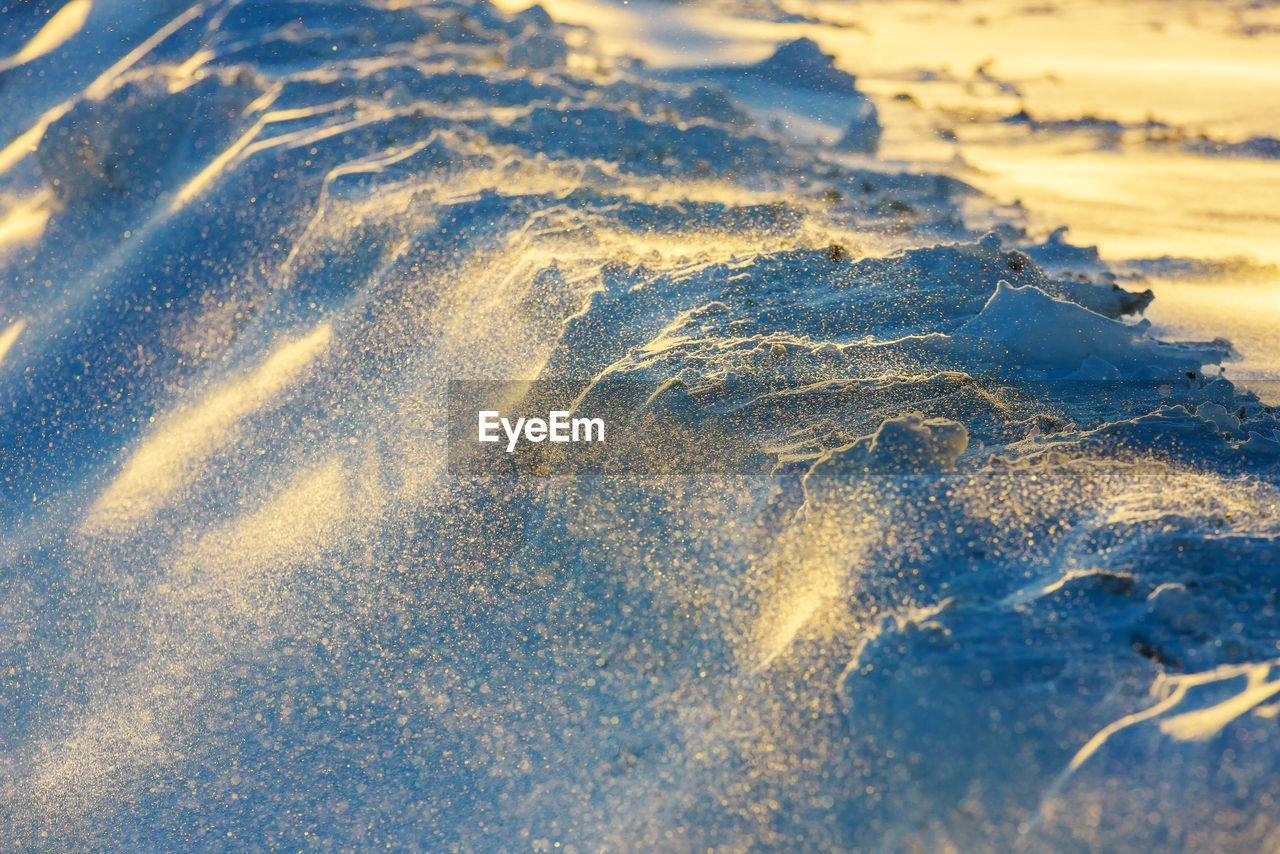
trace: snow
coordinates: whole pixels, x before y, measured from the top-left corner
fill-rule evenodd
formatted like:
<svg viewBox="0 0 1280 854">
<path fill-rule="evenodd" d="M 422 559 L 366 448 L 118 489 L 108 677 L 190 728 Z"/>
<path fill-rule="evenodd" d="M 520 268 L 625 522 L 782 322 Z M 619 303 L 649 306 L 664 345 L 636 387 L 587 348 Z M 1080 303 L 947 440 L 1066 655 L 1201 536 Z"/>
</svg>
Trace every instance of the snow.
<svg viewBox="0 0 1280 854">
<path fill-rule="evenodd" d="M 1120 264 L 932 165 L 900 157 L 898 114 L 820 35 L 831 10 L 742 3 L 672 10 L 683 21 L 753 19 L 769 41 L 753 57 L 654 69 L 601 41 L 652 9 L 599 9 L 598 29 L 563 23 L 559 7 L 506 11 L 486 3 L 253 0 L 143 4 L 105 1 L 2 13 L 0 186 L 0 849 L 17 851 L 1018 850 L 1263 850 L 1276 847 L 1277 567 L 1280 560 L 1280 416 L 1269 398 L 1222 370 L 1237 354 L 1220 331 L 1173 336 L 1139 317 L 1161 302 L 1143 277 L 1240 269 L 1179 256 Z M 458 470 L 449 388 L 469 382 L 608 421 L 609 438 L 578 471 L 567 447 L 531 442 L 500 475 Z M 1001 99 L 1024 84 L 983 66 L 981 84 Z"/>
<path fill-rule="evenodd" d="M 1107 367 L 1123 372 L 1164 370 L 1172 375 L 1185 370 L 1200 371 L 1206 363 L 1221 364 L 1231 352 L 1189 348 L 1147 340 L 1148 322 L 1129 325 L 1099 315 L 1071 302 L 1055 299 L 1031 284 L 1018 289 L 1002 279 L 981 311 L 957 329 L 957 334 L 984 338 L 1001 344 L 1026 365 L 1066 367 L 1090 361 L 1107 373 Z"/>
</svg>

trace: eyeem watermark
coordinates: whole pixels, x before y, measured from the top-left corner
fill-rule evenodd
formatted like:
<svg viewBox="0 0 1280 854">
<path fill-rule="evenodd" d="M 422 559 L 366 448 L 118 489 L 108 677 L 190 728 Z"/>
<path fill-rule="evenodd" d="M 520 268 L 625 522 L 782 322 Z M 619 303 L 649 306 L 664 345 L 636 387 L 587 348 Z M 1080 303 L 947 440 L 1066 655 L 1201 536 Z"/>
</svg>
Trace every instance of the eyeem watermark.
<svg viewBox="0 0 1280 854">
<path fill-rule="evenodd" d="M 518 417 L 513 424 L 510 419 L 501 416 L 501 412 L 497 410 L 482 410 L 477 413 L 477 438 L 479 442 L 490 443 L 500 442 L 499 427 L 506 438 L 506 453 L 514 453 L 522 434 L 526 442 L 535 443 L 547 441 L 555 443 L 605 442 L 605 422 L 600 418 L 572 417 L 568 410 L 551 410 L 546 419 L 538 417 Z"/>
<path fill-rule="evenodd" d="M 1083 428 L 1125 420 L 1125 429 L 1080 434 L 1091 454 L 1177 459 L 1182 438 L 1214 430 L 1239 442 L 1252 423 L 1270 423 L 1271 409 L 1256 399 L 1239 396 L 1227 383 L 1190 376 L 1133 381 L 984 379 L 961 374 L 871 383 L 860 377 L 831 377 L 815 383 L 807 374 L 792 378 L 780 372 L 737 376 L 731 384 L 715 376 L 699 384 L 679 378 L 655 380 L 616 372 L 596 377 L 570 376 L 536 380 L 455 380 L 448 383 L 447 470 L 454 476 L 522 476 L 743 474 L 748 475 L 938 475 L 979 464 L 990 455 L 970 451 L 1020 440 L 1031 430 L 1057 426 L 1049 413 L 1087 402 L 1093 415 Z M 1253 453 L 1261 438 L 1240 455 L 1238 465 L 1271 466 L 1274 455 Z M 974 408 L 972 387 L 985 385 L 992 395 L 987 410 Z"/>
</svg>

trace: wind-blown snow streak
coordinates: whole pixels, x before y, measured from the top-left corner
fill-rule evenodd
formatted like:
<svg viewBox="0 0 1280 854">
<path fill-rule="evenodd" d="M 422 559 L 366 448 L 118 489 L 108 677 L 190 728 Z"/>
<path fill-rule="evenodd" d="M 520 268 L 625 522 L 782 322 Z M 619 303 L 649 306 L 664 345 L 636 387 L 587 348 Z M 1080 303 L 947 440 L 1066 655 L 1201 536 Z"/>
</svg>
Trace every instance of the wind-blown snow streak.
<svg viewBox="0 0 1280 854">
<path fill-rule="evenodd" d="M 198 465 L 211 451 L 230 440 L 229 433 L 240 420 L 260 407 L 284 389 L 329 343 L 333 332 L 328 325 L 323 324 L 307 336 L 281 345 L 248 377 L 214 390 L 202 401 L 189 409 L 176 412 L 132 454 L 119 475 L 90 509 L 85 525 L 86 532 L 97 533 L 131 526 L 155 511 L 163 500 L 182 485 L 198 477 Z"/>
<path fill-rule="evenodd" d="M 19 320 L 9 325 L 0 335 L 0 362 L 2 362 L 7 354 L 19 337 L 25 325 L 23 321 Z"/>
<path fill-rule="evenodd" d="M 85 833 L 80 812 L 109 797 L 118 780 L 169 761 L 174 742 L 182 736 L 182 721 L 200 701 L 210 674 L 226 664 L 229 656 L 244 653 L 244 644 L 263 645 L 270 643 L 280 610 L 290 607 L 291 574 L 323 553 L 343 515 L 346 493 L 342 468 L 336 461 L 307 474 L 243 518 L 205 534 L 162 572 L 138 608 L 153 626 L 169 628 L 143 640 L 138 664 L 118 676 L 115 688 L 102 693 L 71 724 L 70 732 L 38 745 L 31 779 L 18 781 L 18 798 L 32 802 L 56 820 L 71 822 L 75 833 Z"/>
<path fill-rule="evenodd" d="M 31 61 L 52 51 L 76 34 L 84 25 L 92 6 L 92 0 L 71 0 L 52 16 L 40 30 L 25 43 L 19 51 L 8 58 L 0 61 L 0 73 Z"/>
</svg>

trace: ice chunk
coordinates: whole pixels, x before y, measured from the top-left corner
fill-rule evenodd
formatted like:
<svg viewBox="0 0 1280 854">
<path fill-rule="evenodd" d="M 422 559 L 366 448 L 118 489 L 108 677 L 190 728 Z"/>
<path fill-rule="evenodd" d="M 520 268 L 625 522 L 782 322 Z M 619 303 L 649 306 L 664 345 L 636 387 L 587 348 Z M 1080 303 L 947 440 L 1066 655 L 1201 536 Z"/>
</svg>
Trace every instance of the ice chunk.
<svg viewBox="0 0 1280 854">
<path fill-rule="evenodd" d="M 935 471 L 952 467 L 968 445 L 968 432 L 964 425 L 952 420 L 940 418 L 926 419 L 919 413 L 908 413 L 883 421 L 874 434 L 861 438 L 849 445 L 825 453 L 811 466 L 810 475 L 822 475 L 861 472 L 914 472 Z"/>
<path fill-rule="evenodd" d="M 1218 403 L 1210 403 L 1200 404 L 1196 409 L 1196 415 L 1201 418 L 1212 423 L 1223 432 L 1233 432 L 1239 429 L 1240 423 L 1239 419 L 1229 413 L 1225 407 Z"/>
<path fill-rule="evenodd" d="M 999 342 L 1028 364 L 1063 368 L 1080 364 L 1092 357 L 1107 362 L 1122 371 L 1199 369 L 1202 365 L 1224 359 L 1227 353 L 1207 348 L 1182 347 L 1153 341 L 1146 336 L 1147 322 L 1130 325 L 1104 317 L 1076 304 L 1056 299 L 1034 286 L 1015 287 L 1001 279 L 996 290 L 979 314 L 960 327 L 958 334 Z"/>
<path fill-rule="evenodd" d="M 745 73 L 750 76 L 779 85 L 796 87 L 831 94 L 858 95 L 855 76 L 836 68 L 832 56 L 823 52 L 815 42 L 808 38 L 800 38 L 779 47 L 772 56 L 749 67 Z"/>
<path fill-rule="evenodd" d="M 848 127 L 837 144 L 842 149 L 867 153 L 875 153 L 878 149 L 882 131 L 878 116 L 878 112 L 873 102 L 868 99 L 859 105 Z"/>
</svg>

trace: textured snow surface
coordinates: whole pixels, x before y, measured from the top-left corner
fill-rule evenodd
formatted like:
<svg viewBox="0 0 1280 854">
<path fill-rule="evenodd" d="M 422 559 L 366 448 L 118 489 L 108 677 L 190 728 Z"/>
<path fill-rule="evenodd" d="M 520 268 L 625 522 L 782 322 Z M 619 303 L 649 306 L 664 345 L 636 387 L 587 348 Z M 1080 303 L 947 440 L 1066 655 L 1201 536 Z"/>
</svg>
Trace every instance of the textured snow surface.
<svg viewBox="0 0 1280 854">
<path fill-rule="evenodd" d="M 0 80 L 0 462 L 0 849 L 22 851 L 1012 851 L 1262 851 L 1280 846 L 1280 688 L 1276 577 L 1280 569 L 1280 416 L 1218 375 L 1228 342 L 1162 342 L 1138 319 L 1152 295 L 1128 291 L 1090 249 L 983 233 L 985 198 L 954 179 L 876 160 L 877 109 L 811 40 L 790 41 L 760 64 L 664 74 L 596 50 L 590 31 L 473 2 L 120 2 L 71 7 L 38 56 L 20 49 L 49 19 L 32 5 L 3 12 Z M 457 478 L 445 472 L 445 392 L 450 379 L 540 379 L 574 383 L 584 400 L 627 378 L 663 389 L 664 418 L 717 422 L 770 457 L 773 476 Z M 757 104 L 784 101 L 849 127 L 832 146 L 776 134 Z M 681 470 L 675 436 L 653 452 Z"/>
</svg>

